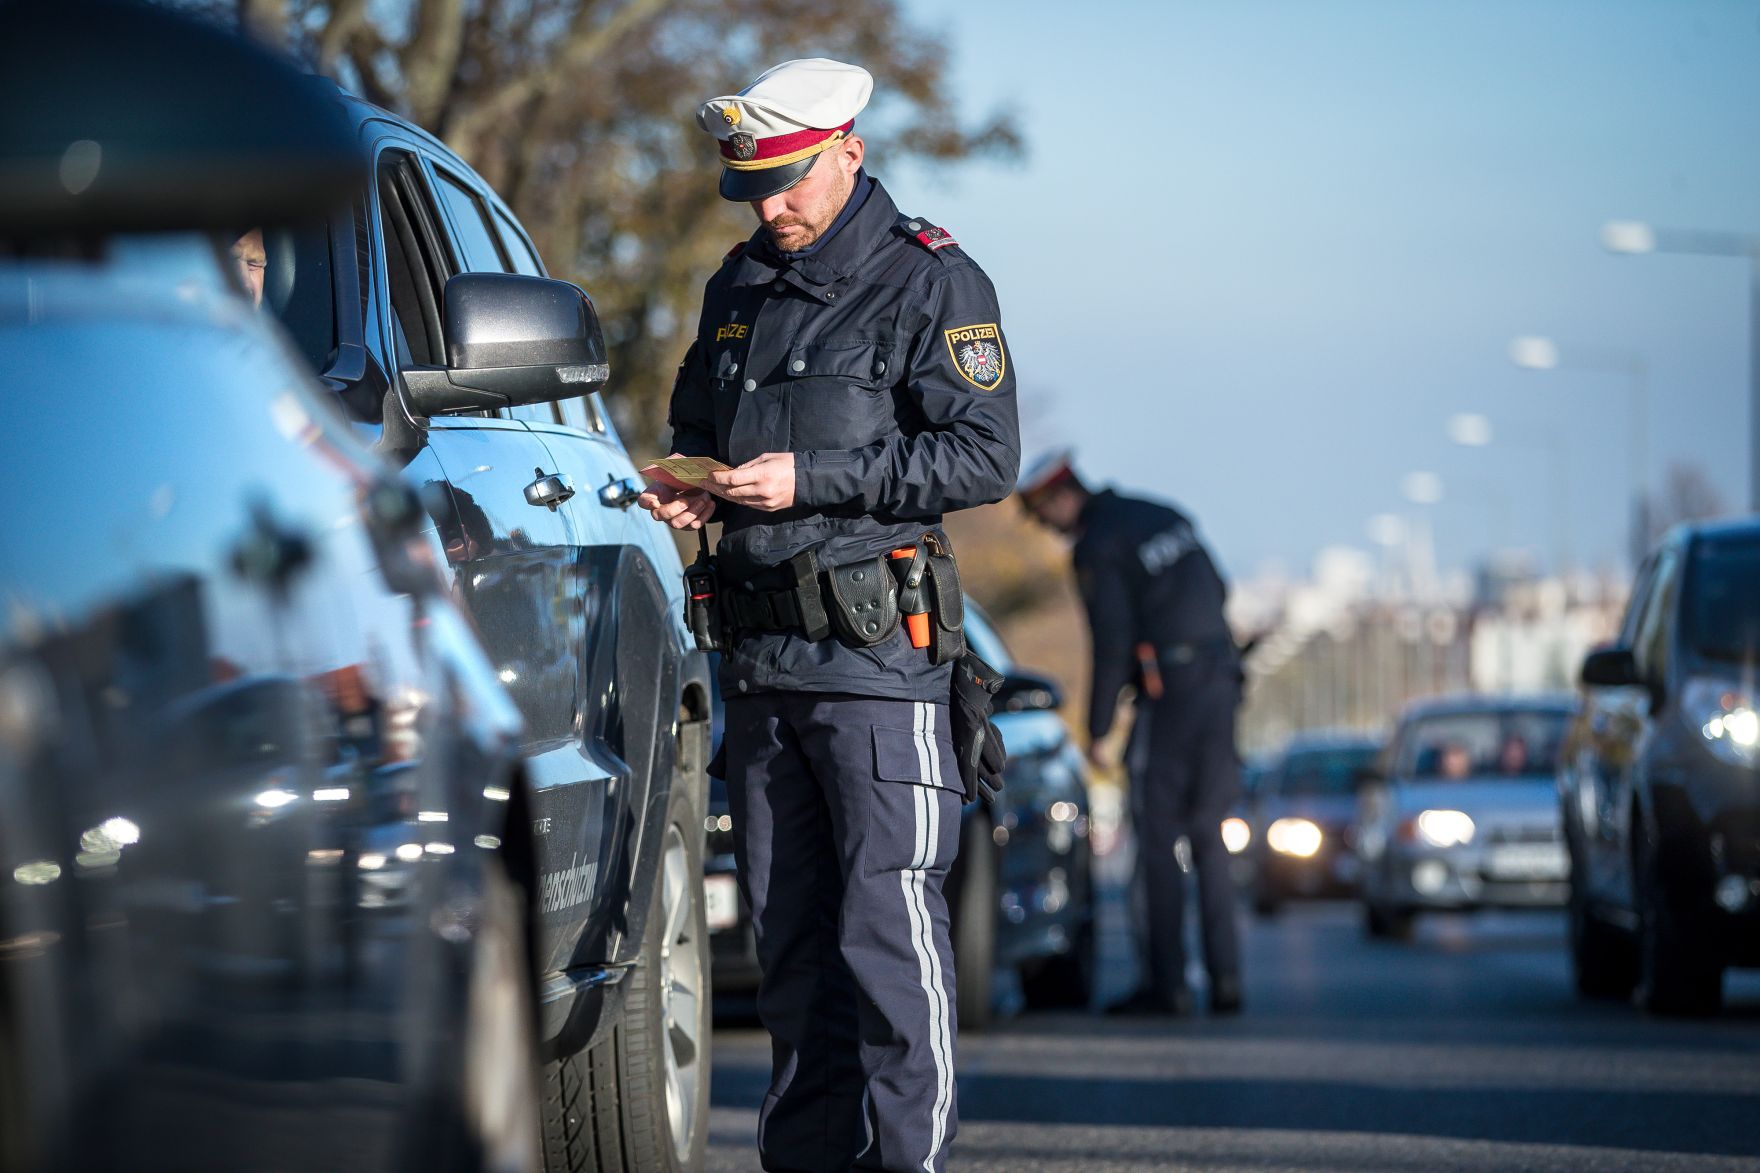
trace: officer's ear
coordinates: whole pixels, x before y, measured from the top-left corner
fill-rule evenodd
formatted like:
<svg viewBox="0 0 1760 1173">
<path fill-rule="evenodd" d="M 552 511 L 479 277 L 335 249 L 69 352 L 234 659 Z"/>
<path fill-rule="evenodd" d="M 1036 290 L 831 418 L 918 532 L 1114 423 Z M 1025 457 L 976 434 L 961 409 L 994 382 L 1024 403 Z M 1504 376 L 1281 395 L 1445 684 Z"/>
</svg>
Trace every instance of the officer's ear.
<svg viewBox="0 0 1760 1173">
<path fill-rule="evenodd" d="M 834 149 L 839 167 L 847 175 L 852 176 L 862 167 L 865 157 L 865 142 L 861 137 L 852 134 L 840 142 Z"/>
</svg>

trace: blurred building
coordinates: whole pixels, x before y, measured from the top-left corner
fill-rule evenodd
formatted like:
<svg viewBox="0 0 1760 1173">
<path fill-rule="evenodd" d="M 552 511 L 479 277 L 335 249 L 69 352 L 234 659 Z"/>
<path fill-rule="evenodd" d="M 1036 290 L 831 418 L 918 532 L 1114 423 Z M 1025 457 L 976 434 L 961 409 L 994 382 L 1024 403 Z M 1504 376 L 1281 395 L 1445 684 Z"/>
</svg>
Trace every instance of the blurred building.
<svg viewBox="0 0 1760 1173">
<path fill-rule="evenodd" d="M 1230 615 L 1237 632 L 1262 634 L 1247 663 L 1248 689 L 1241 717 L 1241 744 L 1244 754 L 1271 749 L 1299 730 L 1325 728 L 1382 731 L 1405 703 L 1419 697 L 1459 691 L 1528 692 L 1571 689 L 1584 653 L 1614 635 L 1627 589 L 1624 577 L 1584 574 L 1543 578 L 1519 560 L 1501 559 L 1473 574 L 1431 581 L 1419 592 L 1411 578 L 1380 575 L 1367 555 L 1349 548 L 1322 550 L 1309 577 L 1296 579 L 1275 571 L 1236 583 Z"/>
</svg>

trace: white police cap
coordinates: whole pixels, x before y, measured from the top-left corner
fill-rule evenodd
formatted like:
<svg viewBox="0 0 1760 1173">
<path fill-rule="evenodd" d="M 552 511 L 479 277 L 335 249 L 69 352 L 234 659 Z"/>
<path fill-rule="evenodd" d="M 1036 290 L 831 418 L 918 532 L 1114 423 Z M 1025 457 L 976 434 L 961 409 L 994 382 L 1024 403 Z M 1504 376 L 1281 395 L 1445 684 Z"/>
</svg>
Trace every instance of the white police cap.
<svg viewBox="0 0 1760 1173">
<path fill-rule="evenodd" d="M 828 59 L 816 58 L 786 61 L 770 69 L 738 93 L 709 99 L 698 110 L 699 125 L 718 139 L 724 169 L 720 181 L 720 195 L 731 201 L 759 200 L 788 189 L 808 172 L 817 156 L 843 140 L 852 131 L 855 118 L 871 97 L 873 78 L 864 68 Z"/>
<path fill-rule="evenodd" d="M 1025 467 L 1017 483 L 1016 492 L 1024 497 L 1030 497 L 1065 481 L 1075 479 L 1073 449 L 1065 447 L 1051 450 L 1041 454 Z"/>
</svg>

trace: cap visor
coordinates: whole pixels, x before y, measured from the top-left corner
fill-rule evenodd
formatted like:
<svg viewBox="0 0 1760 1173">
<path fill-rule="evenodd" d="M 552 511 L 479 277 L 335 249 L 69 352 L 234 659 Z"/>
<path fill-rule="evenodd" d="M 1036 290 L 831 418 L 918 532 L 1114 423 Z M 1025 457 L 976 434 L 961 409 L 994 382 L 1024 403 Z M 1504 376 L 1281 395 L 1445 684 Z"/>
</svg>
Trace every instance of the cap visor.
<svg viewBox="0 0 1760 1173">
<path fill-rule="evenodd" d="M 750 171 L 723 168 L 719 183 L 719 193 L 723 199 L 735 202 L 750 202 L 764 199 L 782 192 L 799 182 L 812 167 L 819 155 L 815 155 L 806 159 L 776 167 Z"/>
</svg>

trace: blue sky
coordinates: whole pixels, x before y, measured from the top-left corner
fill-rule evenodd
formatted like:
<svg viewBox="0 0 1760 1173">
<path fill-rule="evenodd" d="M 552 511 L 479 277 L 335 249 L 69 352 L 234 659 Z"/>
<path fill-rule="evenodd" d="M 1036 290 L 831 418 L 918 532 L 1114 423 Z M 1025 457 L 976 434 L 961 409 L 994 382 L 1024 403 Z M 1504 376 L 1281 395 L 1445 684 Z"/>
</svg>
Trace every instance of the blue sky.
<svg viewBox="0 0 1760 1173">
<path fill-rule="evenodd" d="M 1617 375 L 1517 370 L 1505 355 L 1513 334 L 1551 334 L 1566 358 L 1587 348 L 1638 352 L 1650 363 L 1650 479 L 1678 460 L 1699 463 L 1732 507 L 1745 504 L 1748 472 L 1747 267 L 1739 260 L 1605 254 L 1597 231 L 1611 217 L 1760 234 L 1760 3 L 1243 0 L 1176 3 L 906 0 L 917 22 L 945 37 L 964 102 L 1012 110 L 1030 142 L 1026 161 L 935 175 L 871 160 L 903 209 L 946 225 L 997 283 L 1031 451 L 1057 442 L 1076 444 L 1089 476 L 1171 499 L 1191 509 L 1234 575 L 1276 562 L 1299 571 L 1326 544 L 1366 545 L 1368 517 L 1406 510 L 1399 483 L 1413 469 L 1440 473 L 1447 493 L 1432 515 L 1443 565 L 1464 566 L 1501 541 L 1551 555 L 1554 528 L 1542 433 L 1566 435 L 1570 544 L 1577 561 L 1611 565 L 1621 558 L 1630 478 L 1627 386 Z M 1460 410 L 1490 415 L 1500 441 L 1482 450 L 1452 446 L 1444 422 Z M 1510 502 L 1501 540 L 1496 496 Z"/>
</svg>

